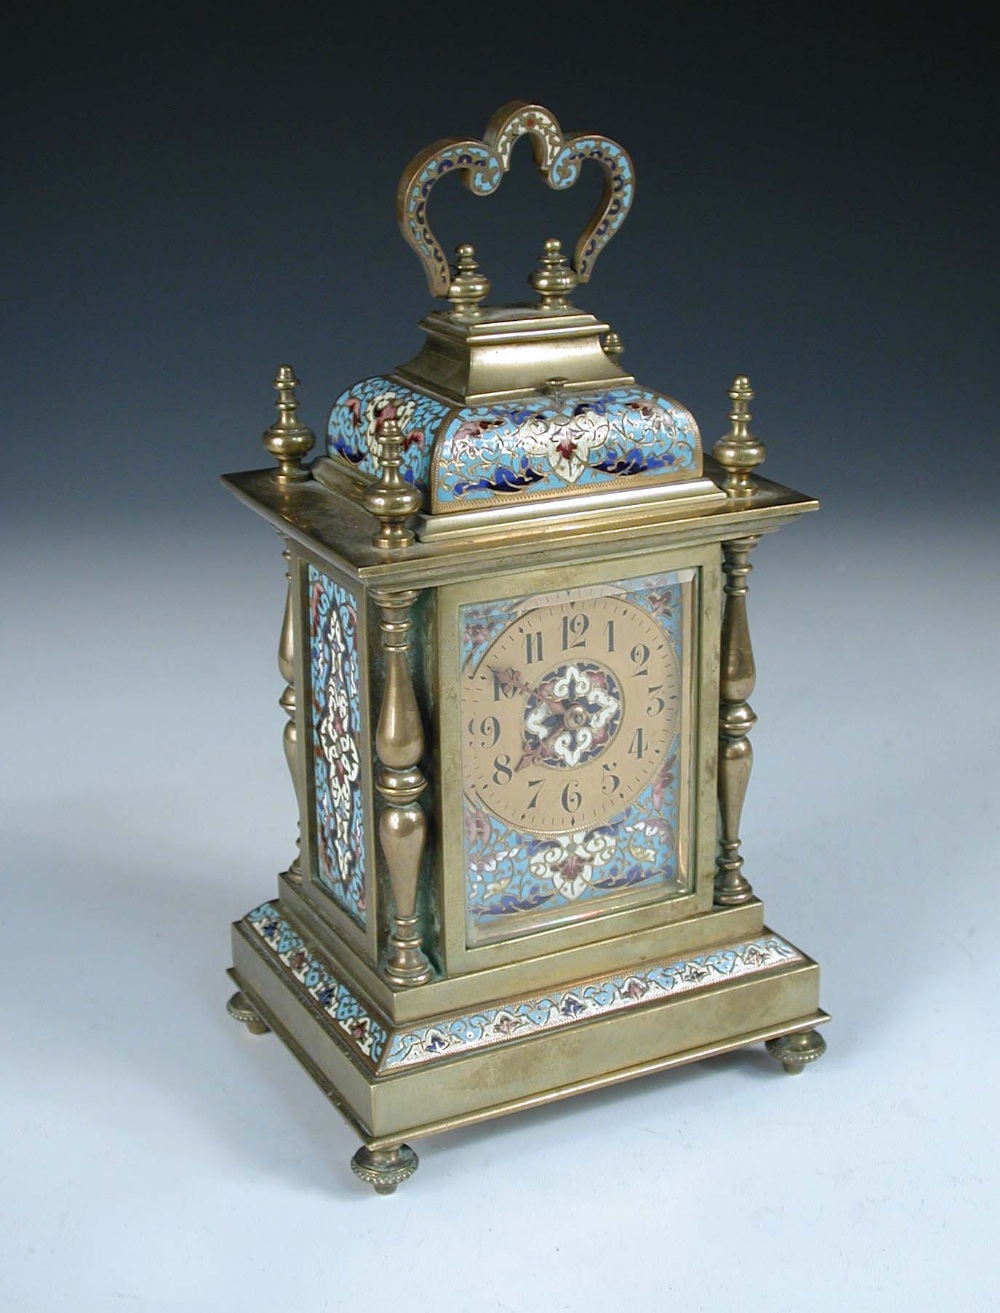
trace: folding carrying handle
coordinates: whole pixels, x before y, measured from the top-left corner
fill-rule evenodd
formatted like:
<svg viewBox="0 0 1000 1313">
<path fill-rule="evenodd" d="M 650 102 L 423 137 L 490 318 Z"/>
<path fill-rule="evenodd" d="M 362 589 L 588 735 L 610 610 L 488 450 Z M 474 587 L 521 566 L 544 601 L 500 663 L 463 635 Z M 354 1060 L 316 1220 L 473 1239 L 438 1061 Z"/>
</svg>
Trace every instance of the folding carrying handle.
<svg viewBox="0 0 1000 1313">
<path fill-rule="evenodd" d="M 496 190 L 509 167 L 513 145 L 523 134 L 531 135 L 535 162 L 548 186 L 559 191 L 571 187 L 579 176 L 583 160 L 596 160 L 604 170 L 604 190 L 598 206 L 577 242 L 571 264 L 581 283 L 589 281 L 597 257 L 624 221 L 635 195 L 634 169 L 630 157 L 619 144 L 603 136 L 582 133 L 565 138 L 553 113 L 539 105 L 513 100 L 493 115 L 482 140 L 447 139 L 433 144 L 417 154 L 403 172 L 397 194 L 397 217 L 405 240 L 415 250 L 426 272 L 431 293 L 447 297 L 451 283 L 450 266 L 427 219 L 428 198 L 437 180 L 457 170 L 469 191 L 485 197 Z"/>
</svg>

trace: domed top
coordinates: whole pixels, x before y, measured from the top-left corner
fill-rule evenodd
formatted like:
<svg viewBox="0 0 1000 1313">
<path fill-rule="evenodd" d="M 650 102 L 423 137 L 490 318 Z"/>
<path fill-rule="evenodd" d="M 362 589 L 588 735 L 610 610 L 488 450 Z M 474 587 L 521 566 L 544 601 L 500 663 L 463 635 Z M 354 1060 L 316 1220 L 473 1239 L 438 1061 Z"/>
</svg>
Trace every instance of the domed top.
<svg viewBox="0 0 1000 1313">
<path fill-rule="evenodd" d="M 554 116 L 542 106 L 513 101 L 495 114 L 482 139 L 449 139 L 422 150 L 405 170 L 398 191 L 398 217 L 404 237 L 418 254 L 434 294 L 448 298 L 449 310 L 432 312 L 421 324 L 427 339 L 417 357 L 389 374 L 376 374 L 341 393 L 329 420 L 327 454 L 312 467 L 317 480 L 365 504 L 365 490 L 382 475 L 382 427 L 392 420 L 402 433 L 399 474 L 421 494 L 420 538 L 445 530 L 661 501 L 724 496 L 703 474 L 701 441 L 696 422 L 685 408 L 661 393 L 641 386 L 620 367 L 621 341 L 606 323 L 573 307 L 569 299 L 627 215 L 634 195 L 634 172 L 628 154 L 609 138 L 588 133 L 565 137 Z M 599 205 L 568 259 L 558 239 L 548 238 L 528 282 L 538 299 L 533 305 L 491 307 L 484 304 L 491 286 L 468 243 L 460 244 L 451 270 L 428 222 L 428 197 L 436 182 L 454 172 L 479 196 L 495 191 L 510 164 L 512 146 L 521 135 L 531 136 L 535 162 L 549 186 L 560 190 L 574 184 L 585 162 L 599 165 L 606 181 Z M 392 457 L 394 470 L 398 444 L 394 434 Z"/>
<path fill-rule="evenodd" d="M 509 502 L 512 494 L 538 499 L 642 479 L 660 482 L 697 478 L 702 469 L 700 433 L 687 409 L 661 394 L 636 386 L 564 392 L 556 385 L 524 398 L 483 405 L 450 406 L 407 385 L 396 377 L 374 376 L 345 391 L 333 406 L 328 429 L 328 456 L 355 472 L 377 479 L 381 452 L 380 428 L 387 419 L 395 419 L 404 433 L 402 476 L 421 493 L 423 509 L 434 515 Z"/>
</svg>

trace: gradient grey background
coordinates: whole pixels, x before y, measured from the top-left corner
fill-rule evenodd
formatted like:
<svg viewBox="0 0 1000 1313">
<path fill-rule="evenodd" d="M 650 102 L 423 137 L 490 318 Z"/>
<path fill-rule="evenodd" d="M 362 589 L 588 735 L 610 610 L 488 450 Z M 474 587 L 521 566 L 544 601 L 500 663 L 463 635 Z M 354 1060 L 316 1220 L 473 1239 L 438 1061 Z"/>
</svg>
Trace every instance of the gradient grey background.
<svg viewBox="0 0 1000 1313">
<path fill-rule="evenodd" d="M 214 10 L 21 7 L 8 21 L 5 81 L 3 609 L 3 1136 L 0 1140 L 0 1306 L 23 1313 L 123 1309 L 432 1309 L 995 1309 L 996 1301 L 997 658 L 997 51 L 985 38 L 986 7 L 700 3 L 606 12 L 598 29 L 571 7 L 397 9 L 371 4 L 339 19 L 330 6 Z M 411 356 L 429 303 L 420 269 L 394 228 L 394 185 L 411 154 L 439 136 L 481 133 L 492 111 L 514 96 L 541 100 L 568 130 L 600 130 L 627 145 L 638 168 L 637 205 L 577 303 L 606 317 L 625 339 L 629 369 L 693 409 L 708 445 L 725 429 L 729 380 L 750 373 L 767 475 L 820 496 L 823 510 L 758 547 L 750 608 L 759 668 L 755 768 L 744 827 L 748 869 L 775 927 L 822 961 L 830 1054 L 800 1081 L 782 1079 L 762 1056 L 742 1054 L 425 1142 L 420 1174 L 391 1201 L 371 1197 L 345 1170 L 355 1139 L 277 1043 L 251 1040 L 224 1016 L 229 923 L 272 892 L 294 832 L 274 656 L 284 583 L 276 538 L 216 484 L 220 471 L 261 466 L 276 364 L 297 368 L 303 415 L 319 433 L 341 388 Z M 522 142 L 513 174 L 487 203 L 451 184 L 436 191 L 432 210 L 446 243 L 473 240 L 499 300 L 519 298 L 543 237 L 572 238 L 596 197 L 595 178 L 562 195 L 540 186 Z"/>
</svg>

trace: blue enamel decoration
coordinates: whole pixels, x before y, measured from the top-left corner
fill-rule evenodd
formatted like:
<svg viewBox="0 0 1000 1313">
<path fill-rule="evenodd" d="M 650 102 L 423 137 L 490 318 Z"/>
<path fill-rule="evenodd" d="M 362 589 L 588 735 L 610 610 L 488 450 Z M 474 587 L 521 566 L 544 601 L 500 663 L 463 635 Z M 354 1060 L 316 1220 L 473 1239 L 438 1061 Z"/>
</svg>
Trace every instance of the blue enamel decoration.
<svg viewBox="0 0 1000 1313">
<path fill-rule="evenodd" d="M 312 755 L 314 767 L 316 843 L 317 855 L 316 878 L 320 886 L 363 928 L 366 923 L 366 875 L 367 851 L 361 777 L 362 770 L 360 665 L 357 625 L 357 602 L 352 594 L 310 564 L 308 574 L 310 626 Z"/>
</svg>

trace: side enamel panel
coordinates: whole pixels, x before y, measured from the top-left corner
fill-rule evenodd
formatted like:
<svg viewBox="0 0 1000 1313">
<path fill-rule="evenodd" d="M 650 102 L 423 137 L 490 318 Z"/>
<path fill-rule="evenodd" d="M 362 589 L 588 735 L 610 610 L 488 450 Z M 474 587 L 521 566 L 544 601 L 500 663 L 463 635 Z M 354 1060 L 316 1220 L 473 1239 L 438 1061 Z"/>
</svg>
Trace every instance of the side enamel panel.
<svg viewBox="0 0 1000 1313">
<path fill-rule="evenodd" d="M 310 695 L 309 718 L 314 809 L 313 882 L 363 930 L 368 925 L 368 873 L 371 863 L 370 840 L 365 819 L 364 782 L 362 665 L 358 599 L 352 591 L 309 563 L 307 569 Z"/>
</svg>

